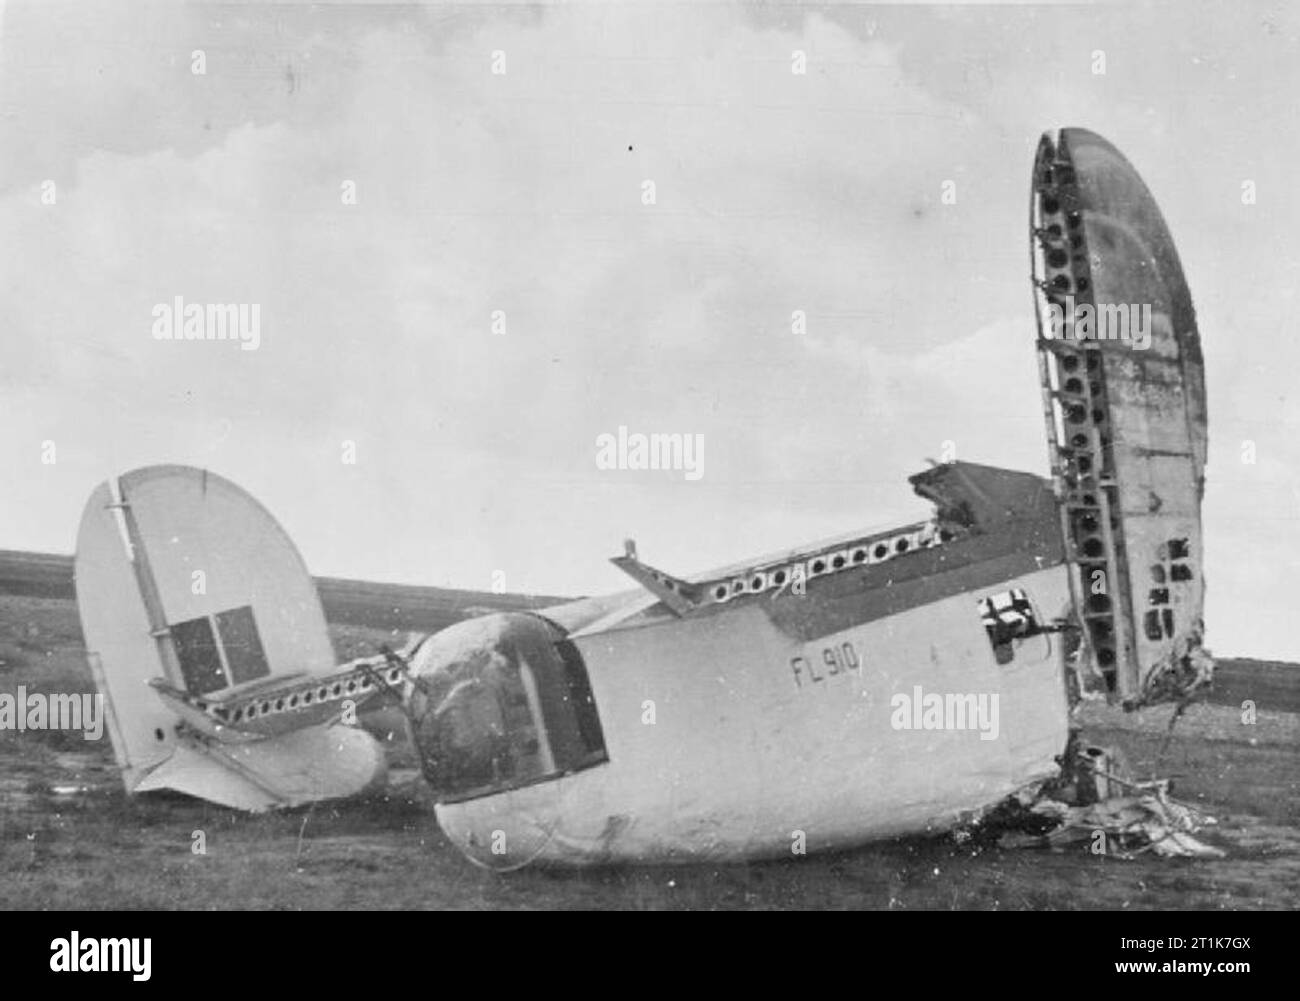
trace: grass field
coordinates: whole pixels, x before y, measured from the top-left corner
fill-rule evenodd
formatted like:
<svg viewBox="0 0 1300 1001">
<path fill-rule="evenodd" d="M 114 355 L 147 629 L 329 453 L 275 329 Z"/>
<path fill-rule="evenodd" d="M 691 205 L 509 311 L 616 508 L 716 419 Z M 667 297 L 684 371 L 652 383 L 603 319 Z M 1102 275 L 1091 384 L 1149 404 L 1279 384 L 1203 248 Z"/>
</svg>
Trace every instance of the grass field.
<svg viewBox="0 0 1300 1001">
<path fill-rule="evenodd" d="M 385 794 L 252 817 L 172 794 L 126 798 L 116 774 L 109 741 L 87 742 L 77 733 L 0 731 L 0 908 L 105 908 L 797 908 L 992 909 L 1101 908 L 1295 909 L 1300 903 L 1300 669 L 1292 665 L 1223 660 L 1213 702 L 1192 707 L 1165 743 L 1170 709 L 1128 715 L 1103 707 L 1086 706 L 1082 720 L 1087 740 L 1122 746 L 1136 775 L 1175 777 L 1175 795 L 1218 817 L 1202 838 L 1229 853 L 1225 860 L 1160 860 L 1148 854 L 1130 862 L 1084 854 L 960 846 L 946 838 L 886 842 L 850 852 L 744 865 L 568 871 L 531 868 L 502 877 L 473 867 L 443 838 L 409 753 L 394 736 L 392 778 Z M 7 558 L 0 553 L 0 691 L 92 691 L 70 586 L 52 557 Z M 340 658 L 373 651 L 375 642 L 403 638 L 405 629 L 445 626 L 469 606 L 503 597 L 336 581 L 321 590 Z M 1259 706 L 1258 723 L 1244 726 L 1239 706 L 1247 698 Z M 194 834 L 203 831 L 207 854 L 193 853 Z"/>
</svg>

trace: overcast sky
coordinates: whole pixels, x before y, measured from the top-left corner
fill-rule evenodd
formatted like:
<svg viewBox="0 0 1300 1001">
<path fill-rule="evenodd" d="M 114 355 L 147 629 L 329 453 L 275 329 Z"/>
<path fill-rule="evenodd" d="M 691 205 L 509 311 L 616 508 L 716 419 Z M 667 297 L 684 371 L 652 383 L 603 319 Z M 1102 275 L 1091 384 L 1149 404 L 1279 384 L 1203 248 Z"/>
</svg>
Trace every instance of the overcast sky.
<svg viewBox="0 0 1300 1001">
<path fill-rule="evenodd" d="M 1294 657 L 1300 518 L 1297 285 L 1300 21 L 1284 2 L 1161 6 L 764 7 L 693 5 L 479 7 L 7 4 L 0 27 L 0 447 L 0 547 L 71 553 L 84 498 L 107 475 L 162 461 L 201 465 L 232 478 L 262 500 L 290 531 L 314 573 L 486 589 L 500 570 L 509 589 L 567 595 L 621 589 L 629 582 L 605 561 L 632 535 L 646 561 L 685 574 L 837 533 L 926 515 L 904 479 L 951 442 L 959 458 L 1047 473 L 1028 273 L 1026 221 L 1031 158 L 1044 128 L 1083 125 L 1111 139 L 1137 167 L 1165 213 L 1191 286 L 1207 358 L 1211 445 L 1206 502 L 1208 644 L 1217 654 Z M 261 346 L 154 340 L 152 308 L 179 295 L 187 301 L 260 304 Z M 597 469 L 596 436 L 618 430 L 704 435 L 704 476 Z M 807 313 L 807 334 L 791 333 L 792 311 Z M 1242 181 L 1255 181 L 1257 204 L 1242 205 Z M 793 51 L 807 53 L 807 74 L 791 73 Z M 956 204 L 941 202 L 944 181 L 955 181 Z"/>
</svg>

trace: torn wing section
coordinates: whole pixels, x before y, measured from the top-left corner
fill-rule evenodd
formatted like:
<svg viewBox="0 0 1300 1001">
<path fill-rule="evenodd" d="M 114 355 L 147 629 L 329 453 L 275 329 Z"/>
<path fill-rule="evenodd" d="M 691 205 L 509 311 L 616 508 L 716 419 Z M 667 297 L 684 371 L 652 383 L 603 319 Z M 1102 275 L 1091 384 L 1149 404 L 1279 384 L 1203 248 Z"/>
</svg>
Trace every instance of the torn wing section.
<svg viewBox="0 0 1300 1001">
<path fill-rule="evenodd" d="M 1085 129 L 1069 128 L 1043 136 L 1034 167 L 1031 191 L 1031 253 L 1039 330 L 1038 347 L 1046 424 L 1062 528 L 1074 569 L 1075 603 L 1084 626 L 1084 679 L 1096 679 L 1097 688 L 1128 707 L 1184 698 L 1209 683 L 1214 663 L 1202 646 L 1204 581 L 1201 512 L 1207 444 L 1207 419 L 1203 361 L 1191 298 L 1171 235 L 1150 192 L 1127 160 L 1108 141 Z"/>
</svg>

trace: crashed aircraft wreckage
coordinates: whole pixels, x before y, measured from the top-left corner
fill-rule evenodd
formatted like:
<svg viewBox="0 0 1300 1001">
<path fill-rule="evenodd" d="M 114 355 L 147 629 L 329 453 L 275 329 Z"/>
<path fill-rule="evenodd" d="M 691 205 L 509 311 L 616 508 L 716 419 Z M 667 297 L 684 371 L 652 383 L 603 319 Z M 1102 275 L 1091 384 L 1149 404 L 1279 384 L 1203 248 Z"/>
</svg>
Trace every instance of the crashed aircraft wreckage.
<svg viewBox="0 0 1300 1001">
<path fill-rule="evenodd" d="M 1203 366 L 1189 293 L 1167 227 L 1140 177 L 1111 144 L 1081 128 L 1044 135 L 1033 169 L 1030 231 L 1034 298 L 1051 478 L 958 461 L 910 477 L 916 491 L 934 504 L 933 518 L 886 532 L 854 535 L 685 580 L 642 563 L 631 544 L 615 561 L 640 587 L 532 612 L 493 613 L 463 621 L 392 653 L 336 664 L 319 599 L 299 553 L 274 519 L 239 487 L 212 473 L 177 465 L 142 468 L 98 487 L 85 507 L 76 550 L 76 590 L 92 672 L 108 707 L 112 741 L 128 792 L 171 789 L 250 811 L 350 795 L 384 781 L 383 746 L 353 719 L 385 701 L 401 705 L 445 834 L 474 861 L 505 871 L 538 860 L 572 864 L 742 859 L 845 847 L 908 833 L 969 830 L 971 819 L 1034 811 L 1030 840 L 1071 822 L 1104 823 L 1081 790 L 1099 782 L 1071 727 L 1071 703 L 1098 694 L 1129 707 L 1185 699 L 1208 684 L 1213 663 L 1201 646 L 1203 579 L 1200 511 L 1207 444 Z M 1177 846 L 1193 825 L 1158 789 L 1109 776 L 1125 794 L 1123 830 Z M 1144 305 L 1142 338 L 1090 336 L 1087 320 L 1116 304 Z M 1054 808 L 1027 805 L 1064 784 L 1074 791 Z"/>
</svg>

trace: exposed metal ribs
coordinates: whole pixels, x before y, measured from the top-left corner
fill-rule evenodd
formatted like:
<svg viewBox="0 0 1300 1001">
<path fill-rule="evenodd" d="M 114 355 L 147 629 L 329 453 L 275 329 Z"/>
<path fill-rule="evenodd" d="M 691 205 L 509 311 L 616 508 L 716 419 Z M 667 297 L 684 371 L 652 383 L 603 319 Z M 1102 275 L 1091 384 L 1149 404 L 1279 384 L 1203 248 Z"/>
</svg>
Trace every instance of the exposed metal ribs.
<svg viewBox="0 0 1300 1001">
<path fill-rule="evenodd" d="M 1038 329 L 1037 343 L 1045 422 L 1052 464 L 1053 483 L 1060 509 L 1075 604 L 1083 621 L 1086 645 L 1081 654 L 1102 677 L 1108 694 L 1116 692 L 1119 664 L 1131 661 L 1135 654 L 1123 558 L 1124 543 L 1101 352 L 1098 341 L 1074 337 L 1074 309 L 1087 303 L 1095 307 L 1087 241 L 1073 167 L 1058 148 L 1040 148 L 1031 198 L 1031 263 Z"/>
</svg>

